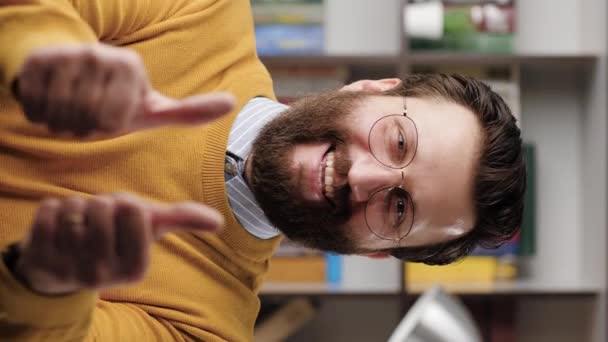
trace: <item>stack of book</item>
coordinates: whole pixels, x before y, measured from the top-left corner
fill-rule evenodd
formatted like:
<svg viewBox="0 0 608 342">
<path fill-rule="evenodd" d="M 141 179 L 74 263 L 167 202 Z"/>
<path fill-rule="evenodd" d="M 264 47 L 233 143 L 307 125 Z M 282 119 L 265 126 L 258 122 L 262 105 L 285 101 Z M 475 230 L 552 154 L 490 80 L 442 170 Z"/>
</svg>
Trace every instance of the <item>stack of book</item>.
<svg viewBox="0 0 608 342">
<path fill-rule="evenodd" d="M 324 253 L 296 245 L 285 238 L 271 259 L 269 270 L 266 276 L 266 281 L 279 282 L 293 282 L 334 283 L 339 282 L 341 274 L 341 257 L 336 255 Z"/>
<path fill-rule="evenodd" d="M 488 53 L 512 53 L 514 36 L 516 13 L 514 0 L 442 0 L 410 0 L 406 10 L 406 29 L 410 37 L 410 49 L 415 50 L 445 50 L 465 52 Z"/>
<path fill-rule="evenodd" d="M 255 31 L 258 54 L 263 56 L 284 55 L 320 55 L 324 51 L 323 6 L 322 0 L 252 0 L 252 8 L 255 24 Z"/>
<path fill-rule="evenodd" d="M 280 102 L 287 104 L 301 97 L 329 90 L 334 90 L 344 86 L 349 77 L 349 72 L 347 67 L 343 66 L 311 65 L 307 66 L 293 65 L 282 66 L 269 66 L 269 71 L 272 77 L 276 96 Z"/>
</svg>

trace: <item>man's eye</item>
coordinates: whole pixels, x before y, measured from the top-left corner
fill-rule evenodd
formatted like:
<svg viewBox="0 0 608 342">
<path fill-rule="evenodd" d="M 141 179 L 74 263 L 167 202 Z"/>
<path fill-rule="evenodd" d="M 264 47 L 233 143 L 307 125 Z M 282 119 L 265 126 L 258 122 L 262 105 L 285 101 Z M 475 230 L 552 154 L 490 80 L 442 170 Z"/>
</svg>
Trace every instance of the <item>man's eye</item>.
<svg viewBox="0 0 608 342">
<path fill-rule="evenodd" d="M 402 222 L 405 215 L 405 208 L 406 210 L 405 200 L 403 197 L 399 197 L 395 202 L 395 213 L 396 223 L 398 223 Z"/>
<path fill-rule="evenodd" d="M 405 159 L 406 153 L 406 138 L 402 130 L 398 129 L 395 134 L 394 141 L 394 150 L 393 154 L 396 162 L 401 162 Z"/>
<path fill-rule="evenodd" d="M 396 188 L 393 192 L 390 202 L 390 209 L 391 225 L 394 227 L 398 227 L 402 224 L 406 217 L 408 204 L 407 202 L 408 200 L 402 189 Z"/>
</svg>

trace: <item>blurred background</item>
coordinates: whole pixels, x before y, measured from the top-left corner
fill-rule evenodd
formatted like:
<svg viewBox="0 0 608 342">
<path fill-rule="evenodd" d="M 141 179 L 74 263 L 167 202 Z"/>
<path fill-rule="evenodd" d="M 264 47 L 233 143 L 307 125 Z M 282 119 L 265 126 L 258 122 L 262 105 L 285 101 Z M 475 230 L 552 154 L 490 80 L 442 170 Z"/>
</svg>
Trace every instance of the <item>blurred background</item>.
<svg viewBox="0 0 608 342">
<path fill-rule="evenodd" d="M 529 179 L 524 224 L 520 234 L 499 250 L 482 250 L 454 265 L 438 267 L 404 263 L 396 260 L 327 255 L 283 243 L 274 257 L 267 283 L 261 291 L 262 311 L 256 327 L 256 341 L 386 341 L 419 296 L 437 282 L 469 311 L 484 341 L 607 341 L 606 325 L 607 235 L 607 71 L 606 66 L 608 5 L 603 0 L 252 0 L 258 52 L 274 79 L 276 95 L 285 104 L 297 98 L 365 78 L 402 77 L 410 73 L 465 73 L 482 79 L 503 96 L 518 119 L 523 132 Z"/>
</svg>

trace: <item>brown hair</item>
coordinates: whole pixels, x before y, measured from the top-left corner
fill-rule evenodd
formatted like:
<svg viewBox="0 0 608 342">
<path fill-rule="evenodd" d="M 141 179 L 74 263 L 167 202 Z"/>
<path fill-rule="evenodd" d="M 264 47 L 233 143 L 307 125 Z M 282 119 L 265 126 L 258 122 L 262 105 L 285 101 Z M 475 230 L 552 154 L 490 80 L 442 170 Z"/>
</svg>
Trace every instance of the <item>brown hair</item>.
<svg viewBox="0 0 608 342">
<path fill-rule="evenodd" d="M 464 106 L 476 114 L 482 126 L 483 138 L 475 184 L 474 195 L 476 219 L 474 228 L 464 236 L 436 245 L 417 247 L 401 247 L 390 250 L 390 254 L 400 259 L 434 265 L 449 264 L 467 255 L 478 245 L 488 248 L 496 248 L 513 237 L 520 227 L 522 222 L 524 194 L 526 186 L 526 174 L 522 151 L 521 133 L 510 110 L 502 98 L 482 82 L 467 76 L 458 75 L 430 74 L 428 75 L 413 75 L 404 80 L 401 86 L 388 92 L 391 95 L 424 98 L 435 97 L 450 101 Z"/>
</svg>

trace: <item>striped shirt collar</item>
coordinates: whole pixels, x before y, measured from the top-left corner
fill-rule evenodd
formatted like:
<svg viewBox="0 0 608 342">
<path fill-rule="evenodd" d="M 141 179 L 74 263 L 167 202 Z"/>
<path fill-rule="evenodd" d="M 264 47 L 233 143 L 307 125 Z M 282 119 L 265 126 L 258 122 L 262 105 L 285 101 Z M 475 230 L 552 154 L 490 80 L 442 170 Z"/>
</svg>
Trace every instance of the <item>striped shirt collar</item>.
<svg viewBox="0 0 608 342">
<path fill-rule="evenodd" d="M 254 195 L 244 179 L 244 170 L 245 162 L 252 149 L 253 142 L 265 124 L 289 107 L 266 98 L 258 97 L 249 101 L 239 113 L 230 131 L 227 150 L 225 174 L 226 184 L 226 189 L 231 208 L 239 223 L 251 234 L 261 239 L 268 239 L 281 234 L 269 221 L 256 201 Z"/>
</svg>

